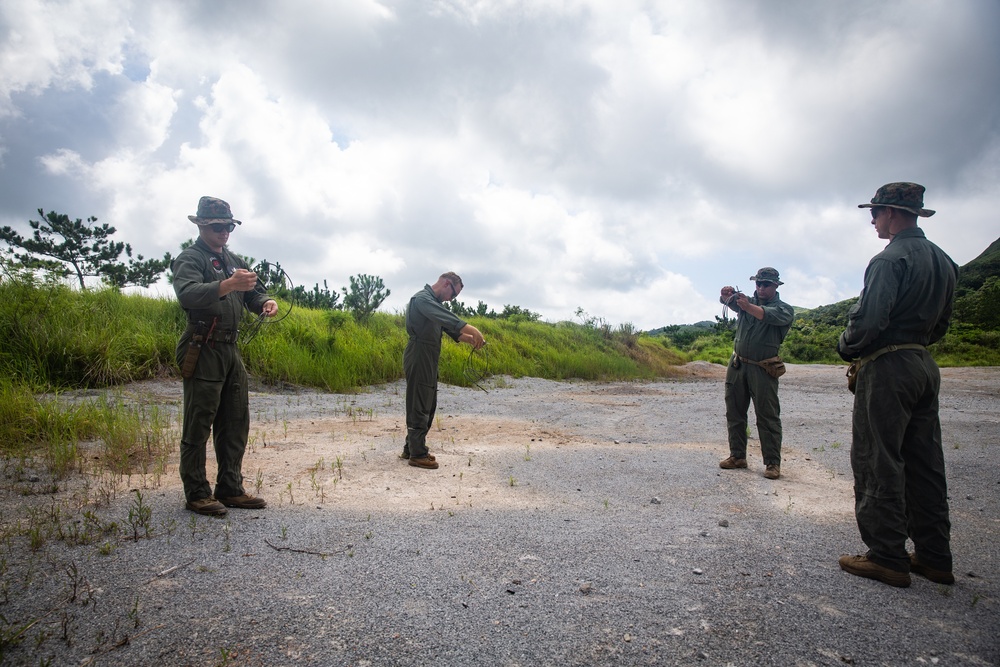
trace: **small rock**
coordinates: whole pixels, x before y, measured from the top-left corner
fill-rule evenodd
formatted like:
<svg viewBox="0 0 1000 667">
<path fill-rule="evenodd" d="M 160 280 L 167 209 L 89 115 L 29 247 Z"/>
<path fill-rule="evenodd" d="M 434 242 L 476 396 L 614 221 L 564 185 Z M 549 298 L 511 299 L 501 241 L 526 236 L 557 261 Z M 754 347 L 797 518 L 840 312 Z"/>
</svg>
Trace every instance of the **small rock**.
<svg viewBox="0 0 1000 667">
<path fill-rule="evenodd" d="M 655 496 L 650 500 L 651 504 L 653 504 L 657 505 L 662 504 L 662 502 L 660 498 Z"/>
<path fill-rule="evenodd" d="M 729 524 L 728 520 L 724 519 L 723 519 L 718 522 L 719 527 L 724 527 L 724 528 L 729 526 Z"/>
<path fill-rule="evenodd" d="M 592 585 L 590 582 L 586 582 L 579 587 L 579 591 L 585 595 L 589 594 L 592 589 Z"/>
<path fill-rule="evenodd" d="M 703 574 L 703 570 L 699 568 L 695 568 L 691 571 L 696 575 L 701 575 Z"/>
<path fill-rule="evenodd" d="M 632 636 L 628 633 L 626 633 L 623 638 L 625 642 L 631 642 L 632 640 Z"/>
</svg>

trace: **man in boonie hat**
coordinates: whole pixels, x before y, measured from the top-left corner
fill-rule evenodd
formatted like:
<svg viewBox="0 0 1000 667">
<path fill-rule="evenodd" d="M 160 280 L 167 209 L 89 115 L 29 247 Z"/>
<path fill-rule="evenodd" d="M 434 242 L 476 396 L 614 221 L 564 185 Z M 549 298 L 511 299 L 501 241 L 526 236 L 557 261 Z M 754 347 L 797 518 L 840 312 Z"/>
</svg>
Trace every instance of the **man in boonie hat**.
<svg viewBox="0 0 1000 667">
<path fill-rule="evenodd" d="M 851 459 L 855 480 L 855 513 L 862 541 L 869 547 L 866 554 L 840 557 L 840 565 L 846 572 L 899 587 L 911 585 L 911 571 L 940 584 L 954 584 L 948 503 L 938 406 L 941 372 L 926 347 L 943 337 L 949 327 L 959 267 L 917 227 L 917 217 L 930 217 L 935 211 L 923 208 L 924 186 L 915 183 L 897 182 L 881 186 L 869 203 L 858 206 L 871 209 L 872 223 L 879 237 L 890 241 L 884 250 L 869 261 L 860 300 L 849 310 L 847 327 L 838 340 L 837 350 L 844 360 L 853 362 L 848 374 L 854 391 L 853 428 Z M 906 553 L 907 537 L 913 540 L 914 554 Z"/>
<path fill-rule="evenodd" d="M 205 196 L 200 199 L 196 215 L 187 217 L 199 227 L 199 238 L 172 262 L 174 290 L 187 316 L 188 324 L 178 343 L 175 356 L 183 378 L 183 421 L 180 451 L 180 476 L 183 483 L 187 509 L 200 514 L 218 516 L 227 514 L 227 507 L 263 509 L 266 502 L 247 493 L 243 486 L 242 464 L 249 433 L 248 378 L 237 343 L 243 308 L 271 317 L 277 313 L 277 304 L 257 288 L 257 277 L 242 259 L 228 250 L 229 235 L 241 222 L 233 217 L 229 204 L 221 199 Z M 211 433 L 218 469 L 214 493 L 206 474 L 206 445 Z"/>
<path fill-rule="evenodd" d="M 725 386 L 726 415 L 730 456 L 719 463 L 722 469 L 746 468 L 748 411 L 751 400 L 754 405 L 765 471 L 764 476 L 769 479 L 778 479 L 780 475 L 782 433 L 778 395 L 778 378 L 785 369 L 777 353 L 794 319 L 794 308 L 780 300 L 776 287 L 783 284 L 776 269 L 772 267 L 763 267 L 749 279 L 755 281 L 756 289 L 751 298 L 729 286 L 721 288 L 720 301 L 737 312 L 737 325 L 734 341 L 734 351 L 727 368 Z"/>
</svg>

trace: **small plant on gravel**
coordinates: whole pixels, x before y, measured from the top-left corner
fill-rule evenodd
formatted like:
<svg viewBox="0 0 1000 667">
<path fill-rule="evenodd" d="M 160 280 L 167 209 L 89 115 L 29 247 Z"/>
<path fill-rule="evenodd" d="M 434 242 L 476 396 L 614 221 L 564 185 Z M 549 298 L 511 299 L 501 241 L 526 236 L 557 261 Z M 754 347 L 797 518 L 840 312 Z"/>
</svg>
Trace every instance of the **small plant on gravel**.
<svg viewBox="0 0 1000 667">
<path fill-rule="evenodd" d="M 509 486 L 514 487 L 518 481 L 511 475 L 509 479 Z"/>
<path fill-rule="evenodd" d="M 841 443 L 836 441 L 831 444 L 831 448 L 835 450 L 840 448 L 841 447 Z"/>
<path fill-rule="evenodd" d="M 224 543 L 223 550 L 226 554 L 231 551 L 231 522 L 227 519 L 223 526 L 223 531 Z"/>
<path fill-rule="evenodd" d="M 135 497 L 128 513 L 128 521 L 132 528 L 133 536 L 133 541 L 137 542 L 142 531 L 144 537 L 148 538 L 152 533 L 152 528 L 150 524 L 152 513 L 152 509 L 144 501 L 141 491 L 137 489 L 135 491 Z"/>
<path fill-rule="evenodd" d="M 220 659 L 215 663 L 215 667 L 226 667 L 233 663 L 230 661 L 236 657 L 236 651 L 231 651 L 226 647 L 220 647 L 219 651 L 220 653 Z"/>
<path fill-rule="evenodd" d="M 264 482 L 264 478 L 262 469 L 258 468 L 256 473 L 255 482 L 255 495 L 259 496 Z"/>
<path fill-rule="evenodd" d="M 161 521 L 161 527 L 166 535 L 167 539 L 167 544 L 170 545 L 170 538 L 175 530 L 177 526 L 177 522 L 175 518 L 171 518 L 165 521 Z"/>
<path fill-rule="evenodd" d="M 288 526 L 284 524 L 280 526 L 280 532 L 279 536 L 281 540 L 287 540 L 287 536 Z"/>
<path fill-rule="evenodd" d="M 524 461 L 531 461 L 530 444 L 526 444 L 525 447 Z"/>
<path fill-rule="evenodd" d="M 335 466 L 338 473 L 339 479 L 343 480 L 343 461 L 342 457 L 338 455 L 335 460 Z"/>
<path fill-rule="evenodd" d="M 137 594 L 132 608 L 127 615 L 130 620 L 132 620 L 135 628 L 138 628 L 143 624 L 139 615 L 139 608 L 140 596 Z"/>
</svg>

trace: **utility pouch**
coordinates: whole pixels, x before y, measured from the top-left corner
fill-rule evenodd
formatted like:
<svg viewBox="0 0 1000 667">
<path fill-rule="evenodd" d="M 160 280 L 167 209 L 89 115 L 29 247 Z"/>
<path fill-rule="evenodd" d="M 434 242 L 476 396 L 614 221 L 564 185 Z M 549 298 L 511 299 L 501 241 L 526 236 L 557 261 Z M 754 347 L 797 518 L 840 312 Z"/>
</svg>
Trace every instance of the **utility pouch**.
<svg viewBox="0 0 1000 667">
<path fill-rule="evenodd" d="M 191 378 L 194 374 L 196 366 L 205 338 L 205 332 L 206 326 L 204 322 L 197 322 L 194 334 L 189 342 L 181 367 L 181 376 L 185 379 Z"/>
<path fill-rule="evenodd" d="M 769 375 L 775 378 L 779 378 L 786 373 L 785 365 L 779 355 L 778 356 L 763 360 L 759 363 Z"/>
<path fill-rule="evenodd" d="M 860 361 L 854 361 L 847 369 L 846 375 L 848 382 L 848 388 L 853 395 L 856 391 L 857 377 L 860 366 Z"/>
</svg>

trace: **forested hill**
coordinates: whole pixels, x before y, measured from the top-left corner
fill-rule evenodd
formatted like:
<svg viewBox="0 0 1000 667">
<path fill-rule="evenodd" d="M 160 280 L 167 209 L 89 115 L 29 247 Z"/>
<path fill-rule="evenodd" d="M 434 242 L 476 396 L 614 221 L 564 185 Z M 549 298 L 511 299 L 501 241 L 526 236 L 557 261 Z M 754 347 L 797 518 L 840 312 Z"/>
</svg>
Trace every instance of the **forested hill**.
<svg viewBox="0 0 1000 667">
<path fill-rule="evenodd" d="M 960 296 L 963 290 L 979 290 L 985 283 L 987 278 L 1000 276 L 1000 238 L 997 238 L 983 253 L 960 268 L 958 288 Z"/>
<path fill-rule="evenodd" d="M 1000 238 L 977 257 L 960 268 L 952 324 L 947 335 L 932 348 L 939 364 L 958 365 L 995 365 L 1000 363 L 1000 275 Z M 787 361 L 803 363 L 840 363 L 835 351 L 837 338 L 847 324 L 849 310 L 860 297 L 852 298 L 807 310 L 796 308 L 795 321 L 780 352 Z M 733 320 L 720 321 L 704 322 L 687 325 L 673 325 L 647 332 L 650 336 L 663 336 L 695 359 L 724 360 L 731 349 Z M 713 358 L 708 352 L 719 352 Z"/>
</svg>

